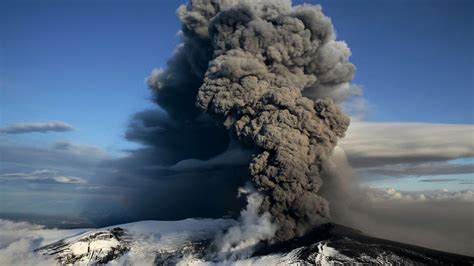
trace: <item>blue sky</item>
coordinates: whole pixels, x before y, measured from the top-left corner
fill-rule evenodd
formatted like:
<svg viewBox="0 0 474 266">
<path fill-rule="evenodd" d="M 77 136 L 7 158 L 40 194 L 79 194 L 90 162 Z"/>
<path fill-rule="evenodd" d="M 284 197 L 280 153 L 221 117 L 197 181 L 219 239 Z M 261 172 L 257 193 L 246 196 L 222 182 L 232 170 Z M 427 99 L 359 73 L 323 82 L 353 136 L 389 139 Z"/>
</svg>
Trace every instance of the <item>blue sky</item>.
<svg viewBox="0 0 474 266">
<path fill-rule="evenodd" d="M 4 47 L 2 55 L 4 59 L 2 81 L 2 124 L 6 124 L 27 121 L 62 120 L 74 125 L 78 130 L 66 136 L 79 141 L 98 144 L 117 150 L 125 146 L 122 136 L 128 122 L 129 116 L 149 105 L 147 89 L 143 80 L 154 66 L 163 66 L 178 40 L 176 36 L 179 25 L 174 13 L 177 3 L 161 4 L 141 3 L 105 4 L 65 4 L 59 1 L 43 3 L 7 2 L 2 9 L 2 30 L 1 34 Z"/>
<path fill-rule="evenodd" d="M 175 15 L 176 8 L 186 1 L 118 1 L 2 0 L 0 4 L 0 128 L 11 124 L 57 120 L 66 122 L 75 128 L 70 132 L 36 133 L 0 136 L 3 147 L 14 147 L 15 143 L 23 145 L 26 151 L 41 145 L 47 146 L 45 153 L 57 159 L 65 151 L 49 146 L 51 142 L 80 143 L 90 145 L 82 147 L 71 144 L 66 150 L 74 162 L 80 154 L 86 154 L 99 161 L 103 156 L 95 146 L 112 155 L 120 154 L 121 150 L 134 148 L 138 145 L 124 140 L 124 134 L 133 113 L 154 107 L 144 80 L 153 68 L 163 68 L 179 41 L 178 32 L 180 25 Z M 364 119 L 373 122 L 417 122 L 473 125 L 474 121 L 474 24 L 473 20 L 474 2 L 467 0 L 440 1 L 436 0 L 326 0 L 322 1 L 292 1 L 295 5 L 305 2 L 322 4 L 325 14 L 332 18 L 339 39 L 347 41 L 353 53 L 351 60 L 358 68 L 353 82 L 363 87 L 368 109 Z M 419 176 L 408 176 L 402 179 L 381 178 L 373 182 L 374 186 L 395 186 L 409 190 L 438 189 L 447 185 L 438 183 L 421 183 Z M 27 184 L 27 186 L 15 184 L 8 192 L 12 198 L 22 197 L 25 190 L 43 188 L 48 186 Z M 447 176 L 452 179 L 472 179 L 472 173 L 460 173 Z M 0 164 L 0 174 L 19 164 Z M 460 161 L 447 160 L 449 164 L 465 164 L 464 158 Z M 80 171 L 68 169 L 68 175 L 80 175 Z M 464 188 L 457 183 L 450 183 L 449 187 L 455 189 Z M 76 192 L 75 198 L 87 197 L 89 192 L 83 194 Z M 9 210 L 22 204 L 13 200 Z M 85 165 L 92 168 L 97 167 L 88 161 Z M 422 178 L 441 178 L 427 175 Z M 28 170 L 42 169 L 31 166 Z M 76 200 L 68 208 L 76 206 Z"/>
<path fill-rule="evenodd" d="M 353 53 L 352 60 L 358 68 L 354 82 L 362 85 L 365 89 L 365 96 L 375 108 L 368 118 L 379 121 L 409 121 L 447 123 L 474 123 L 473 97 L 473 86 L 474 34 L 472 13 L 474 9 L 474 2 L 458 0 L 450 1 L 424 0 L 403 1 L 340 1 L 328 1 L 323 7 L 332 19 L 340 38 L 347 41 Z"/>
</svg>

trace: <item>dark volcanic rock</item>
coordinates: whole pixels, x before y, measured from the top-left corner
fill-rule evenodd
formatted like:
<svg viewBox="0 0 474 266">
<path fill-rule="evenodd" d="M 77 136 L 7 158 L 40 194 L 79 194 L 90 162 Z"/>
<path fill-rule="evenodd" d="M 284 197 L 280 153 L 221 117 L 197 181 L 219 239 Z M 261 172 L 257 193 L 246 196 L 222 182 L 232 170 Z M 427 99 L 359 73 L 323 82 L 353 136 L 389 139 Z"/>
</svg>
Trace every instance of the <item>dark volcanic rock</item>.
<svg viewBox="0 0 474 266">
<path fill-rule="evenodd" d="M 327 261 L 337 263 L 355 263 L 398 264 L 445 265 L 474 265 L 474 258 L 466 256 L 429 249 L 397 242 L 376 238 L 366 235 L 359 231 L 345 226 L 329 223 L 318 227 L 301 237 L 269 245 L 262 246 L 253 256 L 261 256 L 279 253 L 287 253 L 299 248 L 298 257 L 303 262 L 314 263 L 314 254 L 324 253 L 324 248 L 337 251 L 337 256 L 328 256 Z"/>
</svg>

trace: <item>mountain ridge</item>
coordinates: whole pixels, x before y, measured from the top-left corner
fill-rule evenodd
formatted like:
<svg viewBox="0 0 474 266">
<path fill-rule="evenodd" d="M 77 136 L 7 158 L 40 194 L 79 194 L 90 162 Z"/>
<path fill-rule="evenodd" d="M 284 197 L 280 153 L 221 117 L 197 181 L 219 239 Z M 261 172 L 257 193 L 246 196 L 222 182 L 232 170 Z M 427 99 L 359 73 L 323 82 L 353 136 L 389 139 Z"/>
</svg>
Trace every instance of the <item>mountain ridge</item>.
<svg viewBox="0 0 474 266">
<path fill-rule="evenodd" d="M 236 223 L 232 219 L 187 219 L 186 220 L 169 222 L 161 221 L 144 221 L 114 226 L 86 231 L 44 246 L 36 250 L 37 253 L 53 258 L 61 264 L 81 264 L 96 265 L 114 262 L 120 264 L 133 263 L 134 258 L 147 258 L 147 262 L 152 265 L 174 265 L 180 263 L 185 265 L 202 264 L 234 264 L 245 263 L 259 265 L 315 264 L 320 265 L 349 264 L 380 264 L 443 265 L 474 265 L 474 257 L 455 254 L 372 237 L 349 227 L 332 223 L 322 224 L 303 236 L 276 243 L 263 243 L 254 248 L 252 256 L 244 258 L 221 259 L 214 255 L 216 248 L 213 244 L 213 240 L 217 233 L 225 230 Z"/>
</svg>

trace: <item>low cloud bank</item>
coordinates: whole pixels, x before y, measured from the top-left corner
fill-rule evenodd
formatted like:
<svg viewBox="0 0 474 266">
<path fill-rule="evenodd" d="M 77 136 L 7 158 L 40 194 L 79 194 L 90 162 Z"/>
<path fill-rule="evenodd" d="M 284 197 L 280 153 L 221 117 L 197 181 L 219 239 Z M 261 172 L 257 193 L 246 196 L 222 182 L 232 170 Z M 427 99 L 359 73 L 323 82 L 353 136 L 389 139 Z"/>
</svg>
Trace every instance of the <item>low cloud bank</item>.
<svg viewBox="0 0 474 266">
<path fill-rule="evenodd" d="M 33 250 L 40 247 L 67 236 L 74 234 L 75 230 L 66 230 L 46 229 L 42 226 L 23 222 L 15 222 L 0 219 L 0 265 L 57 265 L 53 258 L 49 258 L 35 253 Z"/>
<path fill-rule="evenodd" d="M 341 139 L 339 145 L 343 148 L 347 155 L 352 167 L 360 169 L 370 169 L 376 167 L 380 168 L 387 165 L 420 164 L 428 162 L 439 162 L 462 158 L 474 157 L 474 125 L 441 124 L 419 123 L 391 123 L 369 122 L 353 122 L 349 128 L 345 138 Z"/>
<path fill-rule="evenodd" d="M 404 177 L 425 177 L 419 181 L 427 183 L 442 182 L 450 182 L 459 185 L 470 185 L 473 181 L 454 175 L 463 175 L 474 173 L 474 165 L 471 160 L 474 156 L 474 125 L 460 124 L 403 123 L 373 122 L 354 121 L 350 126 L 346 136 L 339 142 L 339 146 L 345 151 L 345 155 L 355 174 L 359 177 L 361 182 L 382 179 L 386 180 Z"/>
<path fill-rule="evenodd" d="M 22 144 L 6 139 L 0 139 L 0 150 L 2 165 L 0 168 L 0 181 L 18 181 L 41 182 L 76 184 L 86 183 L 90 177 L 109 170 L 100 164 L 105 160 L 109 158 L 104 150 L 96 146 L 76 143 L 67 141 L 58 141 L 44 145 L 28 145 Z"/>
</svg>

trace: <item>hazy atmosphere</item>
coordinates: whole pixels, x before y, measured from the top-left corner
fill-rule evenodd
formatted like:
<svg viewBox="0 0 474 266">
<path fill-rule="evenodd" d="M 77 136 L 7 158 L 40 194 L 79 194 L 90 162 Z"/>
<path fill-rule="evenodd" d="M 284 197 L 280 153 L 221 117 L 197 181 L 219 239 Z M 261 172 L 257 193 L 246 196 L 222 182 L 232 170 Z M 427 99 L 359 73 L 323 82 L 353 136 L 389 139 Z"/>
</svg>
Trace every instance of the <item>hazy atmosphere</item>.
<svg viewBox="0 0 474 266">
<path fill-rule="evenodd" d="M 452 253 L 474 256 L 474 27 L 473 23 L 474 2 L 466 0 L 442 1 L 434 0 L 398 1 L 350 0 L 292 1 L 211 0 L 207 1 L 60 1 L 5 0 L 0 2 L 0 264 L 29 264 L 37 258 L 29 252 L 81 228 L 96 228 L 146 220 L 175 221 L 191 218 L 212 218 L 219 228 L 228 226 L 212 241 L 220 250 L 206 259 L 218 263 L 250 258 L 259 243 L 278 243 L 303 236 L 320 224 L 333 223 L 351 227 L 371 236 Z M 132 255 L 117 264 L 139 263 Z"/>
</svg>

